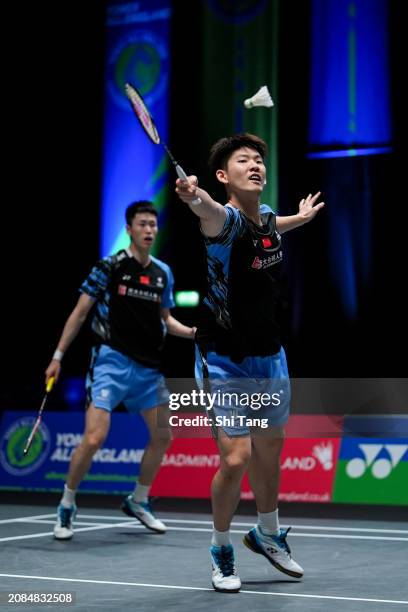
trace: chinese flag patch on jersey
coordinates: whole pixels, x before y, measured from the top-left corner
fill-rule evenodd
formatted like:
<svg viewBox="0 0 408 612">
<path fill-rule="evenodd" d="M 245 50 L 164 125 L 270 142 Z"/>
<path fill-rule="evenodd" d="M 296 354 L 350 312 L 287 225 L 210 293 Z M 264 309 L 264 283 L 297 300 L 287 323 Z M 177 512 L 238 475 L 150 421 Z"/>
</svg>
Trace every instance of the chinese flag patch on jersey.
<svg viewBox="0 0 408 612">
<path fill-rule="evenodd" d="M 268 237 L 264 238 L 262 238 L 262 244 L 264 248 L 270 248 L 272 246 L 272 242 L 270 238 Z"/>
<path fill-rule="evenodd" d="M 122 295 L 126 295 L 127 291 L 127 287 L 123 285 L 119 285 L 118 288 L 118 294 L 124 296 Z"/>
<path fill-rule="evenodd" d="M 139 280 L 141 284 L 149 285 L 150 284 L 150 280 L 149 276 L 140 276 Z"/>
</svg>

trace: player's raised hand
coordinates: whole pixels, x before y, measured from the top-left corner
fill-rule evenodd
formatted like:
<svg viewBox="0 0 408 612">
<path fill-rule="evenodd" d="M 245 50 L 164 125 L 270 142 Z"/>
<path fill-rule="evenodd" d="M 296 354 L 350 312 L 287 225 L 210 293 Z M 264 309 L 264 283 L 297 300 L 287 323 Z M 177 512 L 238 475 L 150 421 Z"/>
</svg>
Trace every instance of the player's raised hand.
<svg viewBox="0 0 408 612">
<path fill-rule="evenodd" d="M 308 222 L 314 218 L 320 209 L 321 210 L 325 205 L 325 202 L 319 202 L 317 205 L 316 202 L 321 194 L 320 190 L 315 195 L 309 194 L 306 198 L 301 200 L 299 204 L 299 215 L 304 222 Z"/>
</svg>

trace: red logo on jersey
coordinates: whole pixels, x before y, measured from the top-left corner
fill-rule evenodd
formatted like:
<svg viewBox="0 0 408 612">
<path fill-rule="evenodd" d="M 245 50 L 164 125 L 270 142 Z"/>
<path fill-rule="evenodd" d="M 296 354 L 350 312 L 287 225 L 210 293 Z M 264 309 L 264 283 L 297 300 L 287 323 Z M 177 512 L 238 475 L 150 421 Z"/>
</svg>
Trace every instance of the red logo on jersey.
<svg viewBox="0 0 408 612">
<path fill-rule="evenodd" d="M 255 269 L 261 269 L 262 267 L 262 261 L 258 258 L 260 257 L 255 257 L 254 261 L 253 262 L 251 267 Z"/>
<path fill-rule="evenodd" d="M 119 285 L 118 288 L 118 294 L 121 295 L 126 295 L 127 291 L 127 287 L 123 285 Z"/>
<path fill-rule="evenodd" d="M 150 280 L 149 276 L 140 276 L 139 280 L 141 284 L 149 285 L 150 284 Z"/>
<path fill-rule="evenodd" d="M 272 246 L 272 242 L 270 238 L 268 237 L 266 238 L 262 238 L 262 244 L 264 248 L 270 248 Z"/>
</svg>

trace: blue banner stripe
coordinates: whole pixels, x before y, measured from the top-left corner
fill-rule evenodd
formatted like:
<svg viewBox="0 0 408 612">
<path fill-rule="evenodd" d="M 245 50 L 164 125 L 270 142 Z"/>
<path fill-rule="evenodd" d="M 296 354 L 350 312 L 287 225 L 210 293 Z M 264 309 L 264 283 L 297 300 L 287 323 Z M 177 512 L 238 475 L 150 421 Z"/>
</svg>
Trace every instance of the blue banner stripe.
<svg viewBox="0 0 408 612">
<path fill-rule="evenodd" d="M 400 449 L 398 453 L 398 461 L 408 462 L 408 438 L 402 438 L 397 440 L 394 438 L 371 438 L 361 437 L 359 438 L 345 438 L 342 440 L 339 454 L 339 460 L 347 460 L 358 457 L 363 459 L 370 464 L 378 459 L 387 459 L 391 460 L 394 450 Z M 406 447 L 404 451 L 404 446 Z"/>
<path fill-rule="evenodd" d="M 161 139 L 166 141 L 168 133 L 169 63 L 169 28 L 171 11 L 169 0 L 142 0 L 136 3 L 122 2 L 111 2 L 107 7 L 106 30 L 105 93 L 101 228 L 101 255 L 105 256 L 113 253 L 119 246 L 123 248 L 124 210 L 131 202 L 142 199 L 155 201 L 163 187 L 165 176 L 163 172 L 163 147 L 152 143 L 137 120 L 124 93 L 124 84 L 129 81 L 139 89 L 157 126 Z"/>
<path fill-rule="evenodd" d="M 368 416 L 364 417 L 360 416 L 346 417 L 344 421 L 343 428 L 345 435 L 351 435 L 352 437 L 367 436 L 387 437 L 394 438 L 408 437 L 408 416 L 398 415 L 392 415 L 388 416 L 380 416 L 376 417 Z"/>
</svg>

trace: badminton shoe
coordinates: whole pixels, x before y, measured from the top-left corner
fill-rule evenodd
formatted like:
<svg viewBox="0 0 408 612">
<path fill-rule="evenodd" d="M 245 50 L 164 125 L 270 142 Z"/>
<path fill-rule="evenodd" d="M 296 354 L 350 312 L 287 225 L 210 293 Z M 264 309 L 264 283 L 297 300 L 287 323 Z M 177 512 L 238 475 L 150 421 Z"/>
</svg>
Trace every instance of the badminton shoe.
<svg viewBox="0 0 408 612">
<path fill-rule="evenodd" d="M 69 508 L 65 507 L 60 504 L 57 509 L 57 521 L 54 527 L 54 535 L 55 539 L 63 540 L 67 540 L 72 538 L 74 533 L 73 526 L 73 522 L 75 518 L 76 514 L 77 508 L 75 504 Z"/>
<path fill-rule="evenodd" d="M 250 550 L 267 558 L 274 567 L 287 575 L 297 578 L 301 578 L 304 574 L 304 570 L 298 563 L 294 561 L 291 555 L 291 551 L 286 541 L 287 535 L 290 529 L 280 529 L 279 535 L 275 536 L 267 535 L 263 534 L 259 526 L 256 526 L 245 535 L 243 542 Z"/>
<path fill-rule="evenodd" d="M 211 546 L 210 550 L 212 566 L 212 584 L 215 590 L 218 591 L 228 593 L 238 593 L 241 587 L 241 581 L 238 575 L 235 567 L 233 546 L 230 544 L 227 546 Z"/>
<path fill-rule="evenodd" d="M 166 532 L 166 528 L 165 524 L 154 516 L 149 502 L 135 502 L 131 493 L 124 500 L 121 506 L 121 510 L 127 515 L 137 519 L 146 527 L 152 531 L 162 534 Z"/>
</svg>

